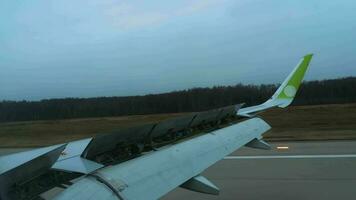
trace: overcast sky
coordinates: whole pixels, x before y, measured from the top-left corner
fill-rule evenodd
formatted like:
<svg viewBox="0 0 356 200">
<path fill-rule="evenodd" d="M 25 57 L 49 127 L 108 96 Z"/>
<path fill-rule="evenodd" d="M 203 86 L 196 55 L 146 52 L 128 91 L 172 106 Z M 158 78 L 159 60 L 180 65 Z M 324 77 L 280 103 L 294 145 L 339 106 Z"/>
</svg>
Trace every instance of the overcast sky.
<svg viewBox="0 0 356 200">
<path fill-rule="evenodd" d="M 160 0 L 46 0 L 27 1 L 1 0 L 0 4 L 0 99 L 13 100 L 37 100 L 46 98 L 111 96 L 122 96 L 164 92 L 189 88 L 219 85 L 232 85 L 237 83 L 256 84 L 281 82 L 298 62 L 301 57 L 309 52 L 315 54 L 306 80 L 351 76 L 356 76 L 356 0 L 269 0 L 178 0 L 174 1 Z"/>
</svg>

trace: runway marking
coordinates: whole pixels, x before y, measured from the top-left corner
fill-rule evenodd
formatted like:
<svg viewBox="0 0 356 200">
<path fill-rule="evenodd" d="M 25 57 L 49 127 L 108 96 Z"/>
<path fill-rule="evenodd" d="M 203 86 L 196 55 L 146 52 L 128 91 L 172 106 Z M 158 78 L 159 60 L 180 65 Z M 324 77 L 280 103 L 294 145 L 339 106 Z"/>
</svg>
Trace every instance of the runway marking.
<svg viewBox="0 0 356 200">
<path fill-rule="evenodd" d="M 287 146 L 278 146 L 277 149 L 280 150 L 288 150 L 290 148 Z"/>
<path fill-rule="evenodd" d="M 234 159 L 295 159 L 314 158 L 356 158 L 356 154 L 344 154 L 342 155 L 275 155 L 257 156 L 227 156 L 223 159 L 229 160 Z"/>
</svg>

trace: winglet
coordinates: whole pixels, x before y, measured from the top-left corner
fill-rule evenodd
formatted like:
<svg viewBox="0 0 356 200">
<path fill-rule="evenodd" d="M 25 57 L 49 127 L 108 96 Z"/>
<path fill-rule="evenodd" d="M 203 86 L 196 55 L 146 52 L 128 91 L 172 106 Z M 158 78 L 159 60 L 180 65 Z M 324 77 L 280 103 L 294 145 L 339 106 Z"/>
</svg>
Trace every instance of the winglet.
<svg viewBox="0 0 356 200">
<path fill-rule="evenodd" d="M 255 106 L 240 109 L 237 114 L 241 116 L 248 117 L 253 116 L 253 113 L 256 113 L 260 111 L 266 110 L 266 109 L 278 106 L 279 107 L 284 108 L 291 104 L 300 86 L 312 58 L 313 54 L 306 54 L 301 60 L 298 64 L 288 76 L 277 90 L 270 99 L 262 104 Z"/>
<path fill-rule="evenodd" d="M 274 94 L 271 99 L 279 102 L 279 103 L 278 107 L 282 107 L 282 108 L 286 107 L 291 104 L 300 86 L 306 72 L 308 68 L 310 62 L 312 58 L 313 54 L 308 54 L 303 57 L 303 58 L 295 68 L 289 75 Z"/>
</svg>

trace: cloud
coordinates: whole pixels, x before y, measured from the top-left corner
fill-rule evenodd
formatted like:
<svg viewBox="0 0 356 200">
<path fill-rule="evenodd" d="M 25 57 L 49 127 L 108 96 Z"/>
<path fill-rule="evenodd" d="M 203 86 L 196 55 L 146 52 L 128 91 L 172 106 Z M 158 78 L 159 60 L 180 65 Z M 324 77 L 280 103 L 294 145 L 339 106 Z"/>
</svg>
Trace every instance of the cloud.
<svg viewBox="0 0 356 200">
<path fill-rule="evenodd" d="M 107 15 L 112 23 L 120 28 L 125 30 L 127 29 L 144 27 L 150 25 L 156 24 L 163 21 L 168 17 L 166 14 L 158 12 L 146 11 L 141 11 L 134 6 L 129 4 L 117 4 L 113 6 L 110 6 L 107 11 Z"/>
<path fill-rule="evenodd" d="M 190 1 L 183 6 L 177 7 L 173 10 L 168 11 L 162 7 L 159 9 L 147 8 L 143 9 L 131 2 L 130 3 L 117 3 L 107 4 L 107 16 L 112 23 L 114 25 L 118 27 L 122 30 L 135 29 L 143 28 L 154 25 L 159 25 L 168 21 L 172 20 L 177 17 L 194 14 L 210 8 L 219 3 L 224 2 L 217 0 L 196 0 L 194 1 Z"/>
<path fill-rule="evenodd" d="M 189 5 L 185 7 L 181 10 L 178 10 L 176 14 L 179 15 L 184 15 L 191 14 L 208 9 L 218 4 L 220 4 L 224 2 L 223 0 L 194 0 L 196 1 L 192 1 Z"/>
</svg>

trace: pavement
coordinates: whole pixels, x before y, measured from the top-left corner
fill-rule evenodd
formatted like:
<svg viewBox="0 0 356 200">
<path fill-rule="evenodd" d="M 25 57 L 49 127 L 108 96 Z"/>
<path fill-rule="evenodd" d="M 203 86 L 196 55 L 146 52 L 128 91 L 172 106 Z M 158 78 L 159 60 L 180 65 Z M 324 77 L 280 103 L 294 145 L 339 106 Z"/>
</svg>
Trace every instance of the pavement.
<svg viewBox="0 0 356 200">
<path fill-rule="evenodd" d="M 0 148 L 0 156 L 6 155 L 14 153 L 17 153 L 22 151 L 31 150 L 31 148 Z"/>
<path fill-rule="evenodd" d="M 271 143 L 273 150 L 258 150 L 244 147 L 235 152 L 206 170 L 203 175 L 220 188 L 220 196 L 215 196 L 198 193 L 179 188 L 172 191 L 163 197 L 162 200 L 179 200 L 183 199 L 206 200 L 258 200 L 262 199 L 285 200 L 307 200 L 356 199 L 356 141 L 332 141 L 328 142 L 285 142 Z M 19 149 L 0 149 L 0 155 L 19 151 Z"/>
<path fill-rule="evenodd" d="M 257 150 L 249 148 L 243 148 L 235 152 L 225 159 L 217 163 L 205 171 L 203 175 L 220 188 L 220 195 L 216 196 L 208 195 L 189 191 L 184 189 L 178 188 L 167 194 L 162 200 L 176 200 L 180 199 L 209 200 L 258 200 L 262 199 L 285 200 L 301 200 L 356 199 L 356 141 L 335 141 L 331 142 L 287 142 L 273 143 L 271 151 Z"/>
</svg>

